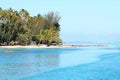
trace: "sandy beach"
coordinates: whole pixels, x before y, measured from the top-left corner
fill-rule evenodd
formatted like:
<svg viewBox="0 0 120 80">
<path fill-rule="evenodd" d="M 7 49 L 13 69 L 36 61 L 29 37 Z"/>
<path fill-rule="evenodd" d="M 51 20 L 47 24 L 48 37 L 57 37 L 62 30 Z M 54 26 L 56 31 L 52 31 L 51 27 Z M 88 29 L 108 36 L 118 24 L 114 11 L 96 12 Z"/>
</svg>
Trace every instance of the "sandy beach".
<svg viewBox="0 0 120 80">
<path fill-rule="evenodd" d="M 45 45 L 38 45 L 40 46 L 36 45 L 31 45 L 23 46 L 19 45 L 16 45 L 12 46 L 0 46 L 0 48 L 71 48 L 75 46 L 69 45 L 60 45 L 52 46 L 54 45 L 49 46 Z"/>
<path fill-rule="evenodd" d="M 71 44 L 65 44 L 61 45 L 54 45 L 56 46 L 52 45 L 51 46 L 43 45 L 31 45 L 23 46 L 19 45 L 9 46 L 0 46 L 0 48 L 69 48 L 82 47 L 108 47 L 110 45 L 104 44 L 81 44 L 77 45 Z"/>
</svg>

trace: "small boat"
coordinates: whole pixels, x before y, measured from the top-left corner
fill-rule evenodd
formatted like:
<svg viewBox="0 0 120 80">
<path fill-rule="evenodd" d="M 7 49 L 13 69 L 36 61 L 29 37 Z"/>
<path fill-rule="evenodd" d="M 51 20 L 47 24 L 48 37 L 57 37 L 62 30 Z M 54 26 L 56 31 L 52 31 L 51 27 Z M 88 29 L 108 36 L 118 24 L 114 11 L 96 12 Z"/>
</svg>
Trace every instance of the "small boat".
<svg viewBox="0 0 120 80">
<path fill-rule="evenodd" d="M 10 53 L 11 52 L 15 52 L 12 50 L 8 49 L 4 52 Z"/>
</svg>

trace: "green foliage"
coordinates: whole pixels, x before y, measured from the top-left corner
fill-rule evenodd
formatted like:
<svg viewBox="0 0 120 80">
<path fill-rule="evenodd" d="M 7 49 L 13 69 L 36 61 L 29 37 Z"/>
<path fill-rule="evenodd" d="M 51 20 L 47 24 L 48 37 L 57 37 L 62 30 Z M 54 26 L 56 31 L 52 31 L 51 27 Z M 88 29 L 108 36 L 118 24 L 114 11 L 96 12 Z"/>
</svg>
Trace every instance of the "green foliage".
<svg viewBox="0 0 120 80">
<path fill-rule="evenodd" d="M 14 45 L 15 43 L 16 42 L 12 41 L 8 44 L 10 45 Z"/>
<path fill-rule="evenodd" d="M 23 34 L 18 34 L 17 40 L 18 44 L 23 45 L 27 45 L 28 43 L 28 39 L 27 35 Z"/>
<path fill-rule="evenodd" d="M 58 44 L 62 42 L 60 38 L 59 37 L 60 26 L 59 23 L 60 18 L 58 14 L 58 13 L 51 12 L 45 15 L 46 16 L 41 16 L 39 13 L 37 16 L 31 17 L 27 11 L 23 9 L 20 10 L 20 12 L 14 10 L 10 8 L 11 9 L 3 10 L 1 7 L 0 10 L 0 45 L 16 45 L 14 44 L 21 45 L 29 45 L 33 43 L 38 44 L 52 44 L 53 42 Z"/>
</svg>

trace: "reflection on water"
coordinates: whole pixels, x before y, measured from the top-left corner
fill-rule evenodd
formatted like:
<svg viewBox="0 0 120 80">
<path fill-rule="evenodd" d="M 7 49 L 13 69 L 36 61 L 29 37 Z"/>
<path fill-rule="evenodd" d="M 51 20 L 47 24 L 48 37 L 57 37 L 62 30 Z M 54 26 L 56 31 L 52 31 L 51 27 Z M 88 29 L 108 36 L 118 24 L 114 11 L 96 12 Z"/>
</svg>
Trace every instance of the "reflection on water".
<svg viewBox="0 0 120 80">
<path fill-rule="evenodd" d="M 92 49 L 87 48 L 87 49 L 74 48 L 70 49 L 66 49 L 62 48 L 64 49 L 14 49 L 13 48 L 14 52 L 8 53 L 5 52 L 6 49 L 0 49 L 0 80 L 15 80 L 19 79 L 23 77 L 28 77 L 32 75 L 35 75 L 39 73 L 43 73 L 43 72 L 58 68 L 71 66 L 75 66 L 80 64 L 93 62 L 94 61 L 99 60 L 98 55 L 102 54 L 115 52 L 115 50 L 106 50 Z"/>
<path fill-rule="evenodd" d="M 31 53 L 35 51 L 33 50 L 32 49 L 30 54 L 29 52 L 31 51 L 27 50 L 21 51 L 22 50 L 18 51 L 20 50 L 16 50 L 16 53 L 9 53 L 9 54 L 4 52 L 4 50 L 2 51 L 0 51 L 0 62 L 1 60 L 0 65 L 0 80 L 8 80 L 12 79 L 11 80 L 15 78 L 27 76 L 38 73 L 42 73 L 41 72 L 55 68 L 59 65 L 59 54 L 42 54 L 44 53 L 41 54 L 39 50 L 39 53 Z"/>
<path fill-rule="evenodd" d="M 15 49 L 11 50 L 15 52 L 9 52 L 11 53 L 6 52 L 6 49 L 0 49 L 0 73 L 1 77 L 0 75 L 0 80 L 9 80 L 18 79 L 26 76 L 35 75 L 35 74 L 44 72 L 49 70 L 54 69 L 59 67 L 60 58 L 60 54 L 65 53 L 69 51 L 71 51 L 71 49 Z M 73 50 L 74 52 L 74 49 Z"/>
</svg>

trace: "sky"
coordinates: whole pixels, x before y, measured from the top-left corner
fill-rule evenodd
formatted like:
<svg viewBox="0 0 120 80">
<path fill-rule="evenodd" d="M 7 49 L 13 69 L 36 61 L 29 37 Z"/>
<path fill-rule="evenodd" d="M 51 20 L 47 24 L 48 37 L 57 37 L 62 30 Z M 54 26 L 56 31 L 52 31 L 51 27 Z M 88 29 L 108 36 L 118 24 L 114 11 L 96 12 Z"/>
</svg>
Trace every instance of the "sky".
<svg viewBox="0 0 120 80">
<path fill-rule="evenodd" d="M 63 42 L 67 43 L 68 42 L 107 42 L 120 41 L 120 4 L 120 0 L 0 0 L 0 7 L 3 9 L 13 8 L 13 9 L 18 11 L 23 8 L 23 9 L 27 10 L 30 14 L 32 16 L 39 14 L 43 15 L 51 11 L 58 12 L 60 12 L 59 13 L 61 17 L 60 23 L 61 27 L 60 35 L 63 41 Z"/>
</svg>

